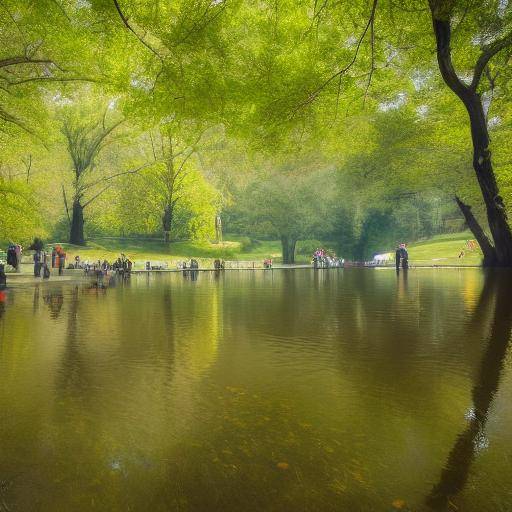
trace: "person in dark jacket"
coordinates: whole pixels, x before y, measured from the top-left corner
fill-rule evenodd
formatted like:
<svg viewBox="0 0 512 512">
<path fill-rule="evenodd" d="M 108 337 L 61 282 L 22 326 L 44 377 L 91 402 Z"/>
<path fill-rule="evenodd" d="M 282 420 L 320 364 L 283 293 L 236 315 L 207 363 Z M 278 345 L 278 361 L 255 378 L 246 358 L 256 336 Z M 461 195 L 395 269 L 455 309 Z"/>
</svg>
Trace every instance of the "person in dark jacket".
<svg viewBox="0 0 512 512">
<path fill-rule="evenodd" d="M 396 270 L 398 273 L 400 268 L 401 252 L 400 247 L 398 244 L 395 251 L 395 260 Z"/>
<path fill-rule="evenodd" d="M 7 286 L 7 281 L 6 277 L 4 264 L 0 263 L 0 290 L 4 290 Z"/>
<path fill-rule="evenodd" d="M 36 277 L 40 277 L 42 265 L 42 260 L 43 256 L 41 250 L 36 250 L 33 257 L 34 265 L 34 276 Z"/>
<path fill-rule="evenodd" d="M 65 267 L 66 257 L 66 253 L 65 253 L 63 248 L 59 247 L 57 251 L 58 253 L 58 274 L 61 275 L 63 274 L 63 271 Z"/>
<path fill-rule="evenodd" d="M 15 248 L 13 244 L 10 244 L 8 247 L 6 254 L 7 254 L 6 260 L 8 265 L 13 266 L 14 268 L 15 262 Z"/>
<path fill-rule="evenodd" d="M 400 256 L 402 267 L 404 270 L 409 268 L 408 259 L 408 252 L 404 243 L 403 243 L 401 244 L 400 245 Z"/>
</svg>

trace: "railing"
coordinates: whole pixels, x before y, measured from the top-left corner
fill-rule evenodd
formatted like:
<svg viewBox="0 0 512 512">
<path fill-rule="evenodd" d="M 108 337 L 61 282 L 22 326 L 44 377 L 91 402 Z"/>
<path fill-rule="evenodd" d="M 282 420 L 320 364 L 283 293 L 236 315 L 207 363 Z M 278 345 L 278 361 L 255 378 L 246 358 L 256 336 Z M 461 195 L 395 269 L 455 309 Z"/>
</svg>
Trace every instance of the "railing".
<svg viewBox="0 0 512 512">
<path fill-rule="evenodd" d="M 187 269 L 190 269 L 190 260 L 168 260 L 170 261 L 153 260 L 147 259 L 149 260 L 135 260 L 133 268 L 134 270 L 182 270 L 181 264 L 185 262 L 187 266 Z M 234 260 L 228 261 L 224 260 L 224 269 L 260 269 L 264 268 L 263 260 L 261 261 L 244 261 Z M 210 258 L 209 259 L 193 258 L 198 262 L 199 270 L 214 270 L 214 260 Z M 149 263 L 149 269 L 147 267 Z"/>
<path fill-rule="evenodd" d="M 234 260 L 232 261 L 225 261 L 224 264 L 225 268 L 234 269 L 249 269 L 264 268 L 263 261 L 242 261 Z"/>
</svg>

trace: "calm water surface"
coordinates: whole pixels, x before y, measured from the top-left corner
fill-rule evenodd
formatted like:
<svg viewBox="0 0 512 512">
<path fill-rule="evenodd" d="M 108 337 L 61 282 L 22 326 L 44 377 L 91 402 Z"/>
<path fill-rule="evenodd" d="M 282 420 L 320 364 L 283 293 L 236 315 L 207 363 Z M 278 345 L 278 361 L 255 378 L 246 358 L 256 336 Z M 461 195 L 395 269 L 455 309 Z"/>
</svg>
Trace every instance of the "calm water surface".
<svg viewBox="0 0 512 512">
<path fill-rule="evenodd" d="M 303 270 L 288 271 L 200 273 L 195 281 L 180 274 L 141 275 L 103 290 L 67 283 L 42 283 L 37 286 L 13 286 L 0 299 L 0 511 L 323 511 L 454 510 L 474 512 L 512 510 L 512 364 L 508 346 L 512 322 L 511 281 L 508 273 L 486 278 L 480 270 L 410 270 L 407 276 L 386 270 Z"/>
</svg>

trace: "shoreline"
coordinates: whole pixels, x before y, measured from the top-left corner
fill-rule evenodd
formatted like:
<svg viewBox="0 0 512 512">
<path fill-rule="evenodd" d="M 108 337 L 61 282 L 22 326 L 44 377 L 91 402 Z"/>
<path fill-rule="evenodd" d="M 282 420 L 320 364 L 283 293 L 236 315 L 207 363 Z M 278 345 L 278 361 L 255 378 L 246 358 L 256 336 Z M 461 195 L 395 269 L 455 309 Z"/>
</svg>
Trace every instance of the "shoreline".
<svg viewBox="0 0 512 512">
<path fill-rule="evenodd" d="M 292 264 L 288 265 L 276 265 L 269 269 L 260 267 L 250 267 L 228 268 L 221 270 L 217 270 L 210 268 L 186 269 L 185 272 L 195 271 L 205 273 L 220 273 L 236 271 L 264 271 L 271 272 L 275 270 L 280 271 L 310 269 L 314 271 L 351 270 L 373 270 L 396 271 L 395 266 L 353 266 L 324 268 L 315 269 L 313 265 L 301 264 Z M 66 269 L 63 275 L 51 275 L 49 279 L 37 278 L 29 273 L 23 273 L 7 272 L 7 288 L 9 288 L 9 282 L 18 284 L 31 285 L 50 283 L 77 283 L 94 279 L 96 275 L 92 274 L 86 275 L 82 269 Z M 452 270 L 469 269 L 480 269 L 484 267 L 478 265 L 412 265 L 405 271 L 400 268 L 400 273 L 417 270 L 440 269 Z M 164 269 L 146 270 L 140 269 L 132 270 L 131 274 L 136 276 L 154 274 L 183 273 L 184 269 Z"/>
</svg>

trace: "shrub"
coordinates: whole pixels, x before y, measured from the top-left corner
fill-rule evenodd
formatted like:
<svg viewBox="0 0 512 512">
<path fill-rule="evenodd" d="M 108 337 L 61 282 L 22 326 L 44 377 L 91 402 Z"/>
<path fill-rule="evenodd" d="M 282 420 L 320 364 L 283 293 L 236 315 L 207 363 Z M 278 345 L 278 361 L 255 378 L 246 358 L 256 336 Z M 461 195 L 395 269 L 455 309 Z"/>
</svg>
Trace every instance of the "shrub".
<svg viewBox="0 0 512 512">
<path fill-rule="evenodd" d="M 296 252 L 299 255 L 308 256 L 312 256 L 317 248 L 324 248 L 327 250 L 329 250 L 324 243 L 317 240 L 302 240 L 304 241 L 299 241 L 297 245 Z"/>
</svg>

